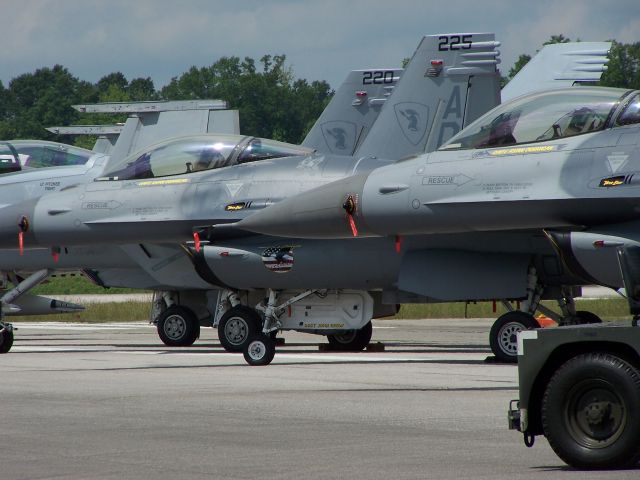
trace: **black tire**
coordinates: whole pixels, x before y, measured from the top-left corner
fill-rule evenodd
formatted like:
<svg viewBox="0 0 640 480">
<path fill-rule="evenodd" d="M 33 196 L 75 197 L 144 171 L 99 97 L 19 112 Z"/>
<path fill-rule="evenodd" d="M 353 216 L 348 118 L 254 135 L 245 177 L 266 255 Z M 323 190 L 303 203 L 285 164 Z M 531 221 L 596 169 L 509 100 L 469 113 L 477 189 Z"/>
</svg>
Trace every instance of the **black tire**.
<svg viewBox="0 0 640 480">
<path fill-rule="evenodd" d="M 593 324 L 602 323 L 602 319 L 597 315 L 591 312 L 587 311 L 576 311 L 576 317 L 578 321 L 577 324 Z"/>
<path fill-rule="evenodd" d="M 243 349 L 243 355 L 246 362 L 252 366 L 262 366 L 270 364 L 275 355 L 275 341 L 270 336 L 260 333 L 260 334 L 253 336 L 245 345 Z"/>
<path fill-rule="evenodd" d="M 372 323 L 370 321 L 360 329 L 348 331 L 342 334 L 337 334 L 327 335 L 327 339 L 334 349 L 344 351 L 361 351 L 366 348 L 370 341 L 372 336 Z"/>
<path fill-rule="evenodd" d="M 523 330 L 538 328 L 539 324 L 531 314 L 519 311 L 512 311 L 501 315 L 494 323 L 491 328 L 489 336 L 490 346 L 493 353 L 497 360 L 507 363 L 517 363 L 517 333 Z"/>
<path fill-rule="evenodd" d="M 13 332 L 9 330 L 5 330 L 0 336 L 0 354 L 8 353 L 13 345 L 14 337 Z"/>
<path fill-rule="evenodd" d="M 191 310 L 183 306 L 173 305 L 163 312 L 158 318 L 157 327 L 158 334 L 163 343 L 168 346 L 192 346 L 200 334 L 200 326 L 197 318 Z"/>
<path fill-rule="evenodd" d="M 241 352 L 252 337 L 253 338 L 261 329 L 261 319 L 258 313 L 253 309 L 249 307 L 240 305 L 230 309 L 223 315 L 218 324 L 218 334 L 219 340 L 223 348 L 229 352 Z"/>
<path fill-rule="evenodd" d="M 592 352 L 573 357 L 560 367 L 548 383 L 543 399 L 541 414 L 544 433 L 556 454 L 569 465 L 577 468 L 596 469 L 624 468 L 635 465 L 640 459 L 640 408 L 640 373 L 633 365 L 614 355 L 596 352 Z"/>
</svg>

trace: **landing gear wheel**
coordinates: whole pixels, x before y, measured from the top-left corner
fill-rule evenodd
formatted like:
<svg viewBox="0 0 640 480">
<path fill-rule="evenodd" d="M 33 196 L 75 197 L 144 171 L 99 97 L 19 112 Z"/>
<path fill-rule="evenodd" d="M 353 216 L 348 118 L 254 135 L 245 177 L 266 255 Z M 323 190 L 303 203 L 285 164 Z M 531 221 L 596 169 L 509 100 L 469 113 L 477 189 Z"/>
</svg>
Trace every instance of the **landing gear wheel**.
<svg viewBox="0 0 640 480">
<path fill-rule="evenodd" d="M 198 320 L 194 313 L 189 309 L 185 307 L 175 305 L 170 307 L 159 316 L 157 326 L 158 334 L 163 343 L 168 346 L 191 346 L 199 336 L 200 332 L 200 328 Z"/>
<path fill-rule="evenodd" d="M 13 344 L 14 338 L 14 333 L 9 329 L 5 329 L 0 335 L 0 354 L 7 353 L 11 348 Z"/>
<path fill-rule="evenodd" d="M 372 334 L 372 324 L 370 320 L 365 326 L 358 330 L 354 330 L 346 332 L 343 334 L 338 334 L 326 335 L 330 345 L 332 345 L 334 349 L 344 351 L 361 351 L 365 349 L 371 340 Z"/>
<path fill-rule="evenodd" d="M 517 363 L 517 333 L 524 330 L 532 329 L 540 327 L 538 323 L 533 316 L 527 313 L 518 311 L 512 311 L 501 315 L 494 323 L 491 328 L 489 337 L 491 349 L 497 360 L 509 363 Z"/>
<path fill-rule="evenodd" d="M 261 333 L 252 337 L 252 339 L 244 345 L 243 354 L 245 361 L 252 366 L 261 366 L 270 364 L 274 357 L 275 353 L 275 341 L 269 336 Z"/>
<path fill-rule="evenodd" d="M 543 399 L 541 414 L 544 433 L 551 447 L 562 460 L 573 467 L 592 469 L 624 468 L 635 465 L 640 459 L 640 444 L 637 439 L 640 434 L 640 411 L 637 407 L 640 402 L 640 373 L 633 365 L 614 355 L 596 352 L 579 355 L 569 360 L 557 370 L 547 386 Z"/>
<path fill-rule="evenodd" d="M 228 310 L 221 318 L 218 325 L 218 334 L 219 340 L 223 348 L 229 352 L 241 352 L 244 348 L 250 339 L 254 337 L 260 329 L 262 323 L 259 314 L 253 309 L 249 307 L 239 305 Z"/>
</svg>

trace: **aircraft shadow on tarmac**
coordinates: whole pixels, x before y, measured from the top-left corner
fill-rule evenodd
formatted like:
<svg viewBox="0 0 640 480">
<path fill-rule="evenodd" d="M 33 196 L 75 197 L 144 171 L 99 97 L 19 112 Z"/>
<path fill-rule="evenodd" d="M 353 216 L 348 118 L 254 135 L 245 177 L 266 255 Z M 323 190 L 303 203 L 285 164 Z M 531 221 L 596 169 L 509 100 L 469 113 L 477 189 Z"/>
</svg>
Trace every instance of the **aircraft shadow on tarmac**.
<svg viewBox="0 0 640 480">
<path fill-rule="evenodd" d="M 583 470 L 571 467 L 566 465 L 561 466 L 540 466 L 530 467 L 530 471 L 531 470 L 538 472 L 565 472 L 567 473 L 582 472 Z M 640 470 L 640 464 L 639 464 L 632 468 L 628 468 L 612 471 L 619 472 L 623 472 L 627 471 L 634 472 Z"/>
<path fill-rule="evenodd" d="M 442 349 L 443 345 L 422 344 L 399 344 L 406 347 L 416 347 L 412 349 L 396 349 L 384 352 L 370 352 L 318 351 L 318 344 L 296 343 L 291 343 L 284 347 L 279 347 L 276 352 L 288 355 L 286 365 L 315 365 L 330 364 L 334 365 L 391 364 L 439 364 L 462 365 L 481 365 L 494 362 L 490 358 L 484 359 L 447 359 L 396 358 L 390 354 L 431 354 L 484 353 L 487 349 L 483 346 L 477 346 L 477 349 L 470 349 L 468 345 L 444 345 L 448 349 Z M 58 342 L 48 342 L 40 344 L 33 344 L 37 339 L 22 338 L 20 343 L 31 343 L 30 347 L 36 348 L 40 347 L 48 353 L 58 353 L 62 354 L 77 353 L 112 353 L 137 351 L 154 353 L 158 355 L 167 356 L 190 354 L 202 355 L 227 353 L 220 344 L 203 344 L 186 347 L 174 347 L 170 348 L 154 343 L 88 343 L 80 347 Z M 235 366 L 237 364 L 227 365 L 220 365 L 213 364 L 204 366 L 158 366 L 132 367 L 132 369 L 177 368 L 209 368 Z M 289 361 L 296 355 L 311 355 L 318 355 L 318 361 Z M 238 352 L 238 365 L 245 365 L 242 354 Z M 36 350 L 20 352 L 22 354 L 34 354 L 43 352 Z M 349 355 L 350 358 L 331 358 L 331 355 Z M 374 353 L 378 355 L 374 358 L 366 356 Z M 59 348 L 59 351 L 49 351 L 50 348 Z M 114 368 L 114 370 L 129 369 L 125 368 Z M 286 347 L 298 347 L 295 350 Z M 384 345 L 390 346 L 395 344 L 388 343 Z M 385 353 L 390 355 L 385 359 Z M 299 347 L 308 347 L 303 349 Z"/>
</svg>

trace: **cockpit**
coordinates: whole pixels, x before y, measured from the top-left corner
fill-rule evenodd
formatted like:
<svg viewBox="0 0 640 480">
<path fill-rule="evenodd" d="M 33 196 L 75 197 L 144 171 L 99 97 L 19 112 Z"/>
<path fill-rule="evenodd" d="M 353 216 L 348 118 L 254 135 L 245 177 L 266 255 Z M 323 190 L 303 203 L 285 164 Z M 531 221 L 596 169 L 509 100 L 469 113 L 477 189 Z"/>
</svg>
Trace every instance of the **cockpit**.
<svg viewBox="0 0 640 480">
<path fill-rule="evenodd" d="M 85 165 L 95 152 L 81 148 L 54 142 L 35 140 L 13 140 L 9 141 L 0 141 L 0 174 L 22 171 L 26 169 L 76 165 Z"/>
<path fill-rule="evenodd" d="M 206 170 L 211 170 L 244 163 L 294 156 L 309 156 L 314 150 L 294 145 L 267 139 L 237 135 L 199 135 L 172 139 L 148 147 L 144 150 L 126 158 L 113 167 L 107 174 L 95 180 L 123 180 L 152 178 L 184 174 Z"/>
<path fill-rule="evenodd" d="M 631 91 L 622 89 L 605 88 L 573 87 L 568 89 L 562 89 L 536 93 L 521 97 L 498 107 L 478 119 L 452 138 L 440 148 L 441 150 L 489 148 L 545 141 L 576 136 L 602 130 L 607 126 L 640 123 L 640 101 L 637 93 L 630 95 Z M 611 121 L 619 105 L 623 105 L 618 114 L 616 120 Z"/>
</svg>

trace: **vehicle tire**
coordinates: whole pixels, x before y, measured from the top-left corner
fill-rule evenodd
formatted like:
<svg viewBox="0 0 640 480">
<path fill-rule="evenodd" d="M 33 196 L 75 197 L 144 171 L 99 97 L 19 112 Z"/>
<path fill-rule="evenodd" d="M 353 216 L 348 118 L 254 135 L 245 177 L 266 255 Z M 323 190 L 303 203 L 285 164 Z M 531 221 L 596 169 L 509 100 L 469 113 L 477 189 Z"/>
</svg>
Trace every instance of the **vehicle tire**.
<svg viewBox="0 0 640 480">
<path fill-rule="evenodd" d="M 602 319 L 597 315 L 591 312 L 587 311 L 576 311 L 576 317 L 578 321 L 577 324 L 593 324 L 602 323 Z"/>
<path fill-rule="evenodd" d="M 168 346 L 191 346 L 199 336 L 200 332 L 200 326 L 197 318 L 191 310 L 183 306 L 173 305 L 166 310 L 158 317 L 157 328 L 158 334 L 163 343 Z"/>
<path fill-rule="evenodd" d="M 9 352 L 13 344 L 14 336 L 13 332 L 9 330 L 5 330 L 0 336 L 0 354 Z"/>
<path fill-rule="evenodd" d="M 275 353 L 275 341 L 270 336 L 260 333 L 252 337 L 245 345 L 243 349 L 243 355 L 246 362 L 252 366 L 262 366 L 270 364 L 274 357 Z"/>
<path fill-rule="evenodd" d="M 218 326 L 218 334 L 219 340 L 223 348 L 229 352 L 241 352 L 244 348 L 250 339 L 257 335 L 261 330 L 261 319 L 258 313 L 253 309 L 246 306 L 239 305 L 232 308 L 225 313 L 220 320 Z"/>
<path fill-rule="evenodd" d="M 541 415 L 544 433 L 551 447 L 560 458 L 571 466 L 578 468 L 596 469 L 623 468 L 635 465 L 640 459 L 640 408 L 640 373 L 636 367 L 615 355 L 599 352 L 590 352 L 571 358 L 558 369 L 549 382 L 543 397 Z"/>
<path fill-rule="evenodd" d="M 372 334 L 372 324 L 370 320 L 368 323 L 364 325 L 361 329 L 348 331 L 342 334 L 337 334 L 327 335 L 328 342 L 334 349 L 342 351 L 361 351 L 365 349 L 371 340 Z"/>
<path fill-rule="evenodd" d="M 538 323 L 532 315 L 521 311 L 512 311 L 501 315 L 494 323 L 491 328 L 489 336 L 490 346 L 493 353 L 497 360 L 508 363 L 517 363 L 517 333 L 524 330 L 534 329 L 539 327 Z"/>
</svg>

